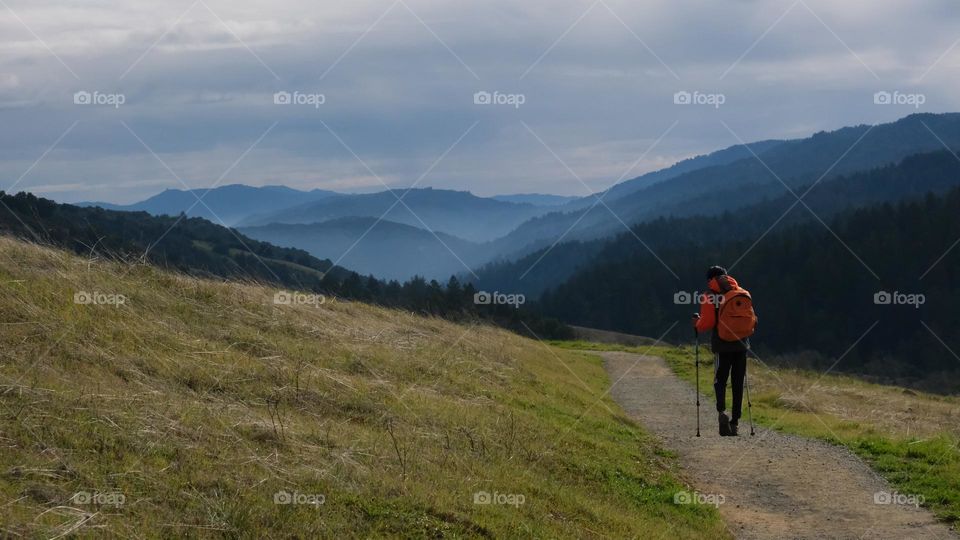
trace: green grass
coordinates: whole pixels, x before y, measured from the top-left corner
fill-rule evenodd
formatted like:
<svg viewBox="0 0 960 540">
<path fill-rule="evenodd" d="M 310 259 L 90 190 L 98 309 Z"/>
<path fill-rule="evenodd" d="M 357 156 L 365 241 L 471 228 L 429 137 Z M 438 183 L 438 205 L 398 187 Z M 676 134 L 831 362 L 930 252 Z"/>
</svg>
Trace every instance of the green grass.
<svg viewBox="0 0 960 540">
<path fill-rule="evenodd" d="M 960 399 L 904 390 L 900 388 L 869 383 L 849 376 L 829 374 L 823 377 L 812 371 L 788 369 L 772 369 L 752 360 L 749 367 L 754 422 L 781 431 L 823 440 L 846 447 L 864 459 L 900 493 L 923 495 L 926 505 L 942 520 L 952 523 L 960 522 L 960 455 L 958 451 Z M 580 342 L 553 342 L 556 347 L 572 350 L 619 350 L 661 356 L 679 376 L 692 384 L 695 378 L 694 352 L 692 347 L 636 347 Z M 712 355 L 707 347 L 701 347 L 700 389 L 706 395 L 712 395 Z"/>
<path fill-rule="evenodd" d="M 627 418 L 609 397 L 597 402 L 610 383 L 595 355 L 555 349 L 485 325 L 466 326 L 361 304 L 330 300 L 321 306 L 273 305 L 274 290 L 250 284 L 205 281 L 143 267 L 88 260 L 0 237 L 0 536 L 163 537 L 594 537 L 647 537 L 652 530 L 677 538 L 729 537 L 714 507 L 673 505 L 673 493 L 686 488 L 678 478 L 676 459 Z M 75 292 L 123 293 L 127 301 L 120 306 L 74 304 Z M 474 494 L 482 491 L 523 497 L 523 505 L 474 504 Z M 280 491 L 325 498 L 322 505 L 274 503 Z M 115 494 L 123 495 L 122 505 L 99 504 Z M 100 495 L 93 505 L 83 500 L 84 492 Z"/>
</svg>

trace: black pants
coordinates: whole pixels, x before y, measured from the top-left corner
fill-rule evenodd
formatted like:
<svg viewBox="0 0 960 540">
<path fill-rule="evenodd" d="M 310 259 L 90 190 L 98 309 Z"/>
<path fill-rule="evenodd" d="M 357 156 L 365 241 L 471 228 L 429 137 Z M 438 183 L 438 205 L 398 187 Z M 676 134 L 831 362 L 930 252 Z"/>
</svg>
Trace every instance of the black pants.
<svg viewBox="0 0 960 540">
<path fill-rule="evenodd" d="M 726 381 L 732 372 L 731 384 L 732 388 L 732 422 L 737 423 L 741 415 L 744 381 L 746 370 L 746 351 L 737 352 L 721 352 L 715 354 L 715 373 L 714 386 L 716 394 L 716 406 L 718 412 L 723 412 L 725 408 Z"/>
</svg>

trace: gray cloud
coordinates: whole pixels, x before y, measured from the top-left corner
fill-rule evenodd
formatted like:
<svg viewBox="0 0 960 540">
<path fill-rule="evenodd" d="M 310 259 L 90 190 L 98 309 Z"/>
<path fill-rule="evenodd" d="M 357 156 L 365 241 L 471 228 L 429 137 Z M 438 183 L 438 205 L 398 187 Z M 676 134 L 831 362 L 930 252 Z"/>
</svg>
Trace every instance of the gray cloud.
<svg viewBox="0 0 960 540">
<path fill-rule="evenodd" d="M 944 55 L 959 38 L 960 10 L 946 0 L 835 3 L 824 0 L 761 2 L 592 2 L 554 1 L 511 2 L 363 1 L 324 6 L 303 1 L 162 3 L 101 1 L 97 2 L 12 2 L 0 14 L 0 190 L 16 181 L 72 123 L 78 125 L 23 178 L 18 187 L 48 193 L 61 200 L 102 199 L 126 203 L 181 183 L 129 133 L 126 124 L 190 187 L 209 186 L 275 122 L 275 126 L 223 181 L 369 191 L 382 185 L 366 166 L 390 186 L 411 185 L 473 122 L 480 122 L 420 184 L 484 194 L 537 191 L 570 194 L 602 189 L 630 170 L 634 176 L 685 157 L 737 143 L 721 120 L 746 139 L 792 137 L 851 124 L 887 121 L 916 111 L 911 107 L 877 107 L 872 92 L 883 90 L 925 93 L 924 111 L 955 111 L 960 45 Z M 682 90 L 725 94 L 721 108 L 673 105 L 673 93 Z M 121 107 L 74 105 L 73 94 L 82 90 L 124 94 Z M 474 92 L 523 93 L 526 102 L 520 107 L 474 105 Z M 277 91 L 322 93 L 326 101 L 318 107 L 273 104 Z M 676 121 L 676 128 L 632 170 L 630 165 Z M 550 153 L 555 152 L 579 179 Z"/>
</svg>

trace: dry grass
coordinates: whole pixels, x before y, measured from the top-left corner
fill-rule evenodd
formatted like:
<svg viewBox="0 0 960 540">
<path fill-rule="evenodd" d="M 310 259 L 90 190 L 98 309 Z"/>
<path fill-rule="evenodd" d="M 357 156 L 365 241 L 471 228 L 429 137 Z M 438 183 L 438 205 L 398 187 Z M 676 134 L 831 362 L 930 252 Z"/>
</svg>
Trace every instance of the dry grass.
<svg viewBox="0 0 960 540">
<path fill-rule="evenodd" d="M 630 537 L 655 529 L 680 538 L 724 536 L 722 523 L 711 509 L 671 504 L 678 485 L 669 459 L 608 400 L 597 401 L 608 383 L 600 363 L 590 355 L 551 350 L 538 343 L 483 325 L 466 326 L 366 305 L 329 300 L 319 307 L 273 304 L 274 290 L 257 285 L 198 280 L 146 267 L 85 260 L 63 252 L 0 238 L 0 523 L 0 535 L 14 537 L 102 536 L 453 537 L 500 536 L 575 537 Z M 77 291 L 126 295 L 124 305 L 85 305 L 73 303 Z M 473 504 L 476 491 L 523 495 L 519 506 Z M 281 491 L 324 496 L 323 504 L 275 504 L 274 496 Z"/>
<path fill-rule="evenodd" d="M 773 394 L 781 407 L 827 415 L 839 421 L 867 426 L 878 432 L 898 437 L 922 439 L 947 434 L 960 439 L 960 398 L 930 394 L 892 386 L 873 384 L 848 376 L 830 374 L 822 378 L 812 372 L 783 369 L 773 369 L 756 363 L 751 371 L 758 396 L 765 398 Z"/>
</svg>

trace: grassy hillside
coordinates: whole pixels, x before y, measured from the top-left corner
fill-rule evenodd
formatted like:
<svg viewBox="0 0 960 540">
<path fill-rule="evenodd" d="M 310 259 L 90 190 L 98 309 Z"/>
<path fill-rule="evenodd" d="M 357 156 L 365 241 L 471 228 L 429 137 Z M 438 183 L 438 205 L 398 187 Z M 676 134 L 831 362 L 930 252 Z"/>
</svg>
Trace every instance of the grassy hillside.
<svg viewBox="0 0 960 540">
<path fill-rule="evenodd" d="M 0 536 L 51 537 L 73 533 L 83 536 L 418 537 L 634 537 L 655 529 L 680 538 L 727 536 L 713 507 L 672 504 L 678 488 L 673 459 L 633 425 L 604 393 L 609 382 L 597 358 L 573 351 L 554 351 L 536 342 L 485 326 L 469 327 L 355 303 L 339 302 L 274 304 L 275 290 L 253 285 L 200 280 L 148 267 L 87 260 L 65 252 L 0 238 L 0 445 Z M 489 492 L 502 504 L 475 504 L 477 492 Z M 94 303 L 75 303 L 77 293 L 87 293 Z"/>
<path fill-rule="evenodd" d="M 870 383 L 852 377 L 797 369 L 772 368 L 752 359 L 748 368 L 754 420 L 757 424 L 845 446 L 861 457 L 903 494 L 922 495 L 926 505 L 941 519 L 957 524 L 960 520 L 960 398 L 923 393 L 898 387 Z M 621 346 L 566 342 L 563 347 L 595 349 L 600 347 L 658 355 L 664 358 L 677 374 L 694 383 L 694 352 L 692 347 L 655 347 L 625 348 Z M 702 393 L 712 397 L 713 359 L 708 349 L 704 347 L 701 351 L 700 387 Z M 715 429 L 712 401 L 708 400 L 701 407 L 702 418 L 709 429 Z M 740 431 L 742 436 L 748 436 L 746 403 Z"/>
<path fill-rule="evenodd" d="M 330 291 L 335 290 L 353 274 L 327 260 L 320 260 L 301 249 L 283 248 L 242 236 L 233 230 L 201 218 L 185 218 L 177 216 L 153 216 L 145 212 L 116 211 L 62 204 L 23 192 L 13 195 L 0 191 L 0 205 L 5 211 L 0 213 L 0 233 L 65 248 L 82 255 L 142 261 L 198 276 L 237 279 L 247 278 L 304 289 Z"/>
<path fill-rule="evenodd" d="M 61 204 L 23 192 L 10 196 L 0 191 L 0 205 L 9 212 L 0 212 L 0 233 L 66 249 L 83 256 L 124 261 L 139 261 L 200 277 L 252 281 L 409 310 L 459 321 L 482 318 L 520 333 L 562 339 L 572 334 L 564 325 L 522 307 L 494 303 L 478 305 L 474 297 L 476 290 L 451 277 L 445 284 L 417 276 L 402 283 L 361 276 L 325 260 L 321 260 L 300 249 L 280 247 L 243 236 L 237 232 L 201 218 L 157 217 L 144 212 L 115 211 Z"/>
</svg>

